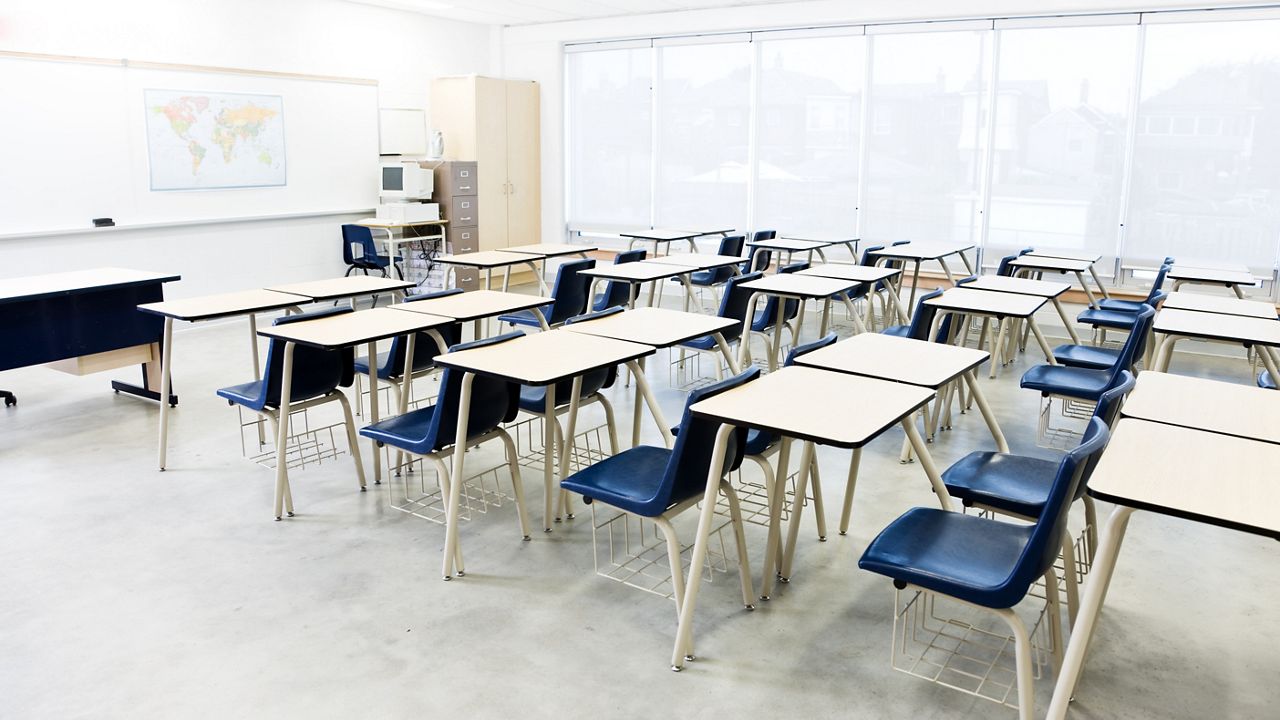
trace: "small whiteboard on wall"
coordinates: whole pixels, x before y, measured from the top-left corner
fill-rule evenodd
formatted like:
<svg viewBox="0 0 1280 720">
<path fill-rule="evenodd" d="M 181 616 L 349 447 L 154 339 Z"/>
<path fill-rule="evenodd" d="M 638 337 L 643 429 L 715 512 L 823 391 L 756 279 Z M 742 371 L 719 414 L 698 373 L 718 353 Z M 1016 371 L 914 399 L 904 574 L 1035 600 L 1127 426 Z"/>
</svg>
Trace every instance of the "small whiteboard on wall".
<svg viewBox="0 0 1280 720">
<path fill-rule="evenodd" d="M 380 155 L 427 155 L 426 114 L 424 110 L 416 109 L 384 108 L 379 110 L 380 140 Z"/>
<path fill-rule="evenodd" d="M 378 136 L 378 87 L 374 81 L 103 59 L 36 56 L 0 52 L 0 79 L 6 111 L 0 115 L 0 183 L 0 236 L 88 229 L 93 218 L 112 218 L 118 226 L 197 222 L 368 210 L 376 206 L 379 183 Z M 163 115 L 167 99 L 184 108 L 182 98 L 191 98 L 192 127 Z"/>
</svg>

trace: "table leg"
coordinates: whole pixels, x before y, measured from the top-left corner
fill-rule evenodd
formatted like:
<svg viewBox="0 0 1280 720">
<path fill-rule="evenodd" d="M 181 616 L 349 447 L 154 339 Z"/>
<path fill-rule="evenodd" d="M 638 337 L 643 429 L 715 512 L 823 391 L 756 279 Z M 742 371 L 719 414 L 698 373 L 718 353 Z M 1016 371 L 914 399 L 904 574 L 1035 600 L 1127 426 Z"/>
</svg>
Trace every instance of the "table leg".
<svg viewBox="0 0 1280 720">
<path fill-rule="evenodd" d="M 559 449 L 559 481 L 562 482 L 570 475 L 577 416 L 579 410 L 582 381 L 582 376 L 575 376 L 571 386 L 571 393 L 563 440 Z M 557 493 L 560 500 L 556 521 L 560 521 L 562 511 L 565 518 L 570 519 L 574 517 L 568 504 L 568 493 L 560 488 Z"/>
<path fill-rule="evenodd" d="M 996 443 L 997 450 L 1002 453 L 1009 453 L 1010 449 L 996 417 L 992 411 L 972 369 L 963 374 L 964 380 L 977 404 L 984 419 Z"/>
<path fill-rule="evenodd" d="M 1167 372 L 1170 365 L 1175 343 L 1182 338 L 1176 335 L 1165 335 L 1163 340 L 1160 344 L 1159 349 L 1153 370 L 1160 372 Z"/>
<path fill-rule="evenodd" d="M 892 282 L 887 284 L 887 291 L 890 302 L 895 309 L 899 320 L 904 324 L 909 324 L 910 318 L 906 308 L 902 304 Z M 872 292 L 868 296 L 868 304 L 874 292 L 874 288 Z"/>
<path fill-rule="evenodd" d="M 472 391 L 475 373 L 465 372 L 462 379 L 454 440 L 451 476 L 448 486 L 448 501 L 446 507 L 446 541 L 444 553 L 442 575 L 444 580 L 450 580 L 455 570 L 460 577 L 465 574 L 459 544 L 458 529 L 461 489 L 465 479 L 464 466 Z"/>
<path fill-rule="evenodd" d="M 753 292 L 748 304 L 748 309 L 745 315 L 739 341 L 739 358 L 738 362 L 740 367 L 747 367 L 746 363 L 749 355 L 753 319 L 754 319 L 759 300 L 763 295 L 758 292 Z"/>
<path fill-rule="evenodd" d="M 1051 365 L 1056 365 L 1058 364 L 1054 357 L 1052 350 L 1034 318 L 1034 316 L 1028 316 L 1025 320 L 1030 328 L 1040 347 L 1045 355 L 1047 363 Z"/>
<path fill-rule="evenodd" d="M 729 368 L 732 375 L 736 375 L 741 372 L 740 367 L 734 358 L 730 347 L 720 331 L 712 334 L 712 335 Z"/>
<path fill-rule="evenodd" d="M 855 329 L 855 334 L 862 334 L 868 332 L 868 330 L 862 319 L 847 294 L 842 293 L 839 296 L 849 314 Z"/>
<path fill-rule="evenodd" d="M 1109 293 L 1098 274 L 1095 266 L 1092 263 L 1089 268 L 1089 271 L 1093 279 L 1097 286 L 1100 293 L 1104 299 L 1109 299 L 1110 297 Z"/>
<path fill-rule="evenodd" d="M 485 268 L 485 290 L 492 290 L 492 268 Z M 505 285 L 504 290 L 505 292 Z"/>
<path fill-rule="evenodd" d="M 766 547 L 762 572 L 762 587 L 760 599 L 766 601 L 770 599 L 775 579 L 781 543 L 781 510 L 785 502 L 786 479 L 788 474 L 792 438 L 783 435 L 780 441 L 773 483 L 768 492 L 769 518 Z"/>
<path fill-rule="evenodd" d="M 632 435 L 632 447 L 638 447 L 640 443 L 640 429 L 642 409 L 642 395 L 638 383 L 635 388 L 633 400 Z M 645 358 L 639 358 L 635 363 L 636 367 L 628 366 L 633 376 L 644 373 Z"/>
<path fill-rule="evenodd" d="M 964 251 L 959 251 L 958 254 L 961 260 L 964 265 L 969 276 L 977 274 L 974 269 L 974 265 L 969 260 Z"/>
<path fill-rule="evenodd" d="M 159 433 L 158 464 L 160 472 L 166 469 L 167 455 L 168 417 L 170 407 L 168 402 L 171 388 L 171 370 L 173 318 L 166 316 L 164 320 L 161 354 L 161 364 Z M 256 350 L 256 332 L 254 345 L 255 349 L 254 355 L 256 364 L 257 355 Z M 259 425 L 260 442 L 261 444 L 261 423 Z M 259 377 L 255 372 L 255 380 Z"/>
<path fill-rule="evenodd" d="M 846 488 L 839 530 L 840 535 L 846 535 L 851 519 L 852 504 L 859 470 L 862 448 L 858 447 L 853 449 L 847 477 Z"/>
<path fill-rule="evenodd" d="M 684 593 L 684 601 L 680 611 L 680 619 L 671 664 L 673 670 L 678 671 L 682 669 L 686 660 L 692 659 L 692 655 L 686 651 L 692 647 L 692 622 L 708 548 L 710 531 L 727 451 L 728 439 L 735 430 L 734 426 L 722 424 L 717 432 L 712 452 L 688 578 Z"/>
<path fill-rule="evenodd" d="M 956 282 L 954 276 L 944 258 L 938 258 L 938 261 L 943 270 L 945 275 L 947 278 L 949 283 L 954 287 L 956 286 Z"/>
<path fill-rule="evenodd" d="M 256 379 L 261 377 L 256 318 L 256 313 L 249 313 L 249 326 L 251 337 L 251 352 L 253 368 L 253 377 Z M 266 441 L 264 433 L 263 421 L 260 417 L 256 424 L 257 428 L 258 441 L 260 450 Z"/>
<path fill-rule="evenodd" d="M 366 352 L 369 360 L 368 377 L 370 392 L 369 406 L 370 410 L 370 424 L 376 424 L 379 420 L 378 380 L 376 375 L 377 365 L 376 341 L 367 343 Z M 381 484 L 381 456 L 378 450 L 377 442 L 371 439 L 371 445 L 373 453 L 374 478 L 375 484 Z"/>
<path fill-rule="evenodd" d="M 1262 363 L 1270 374 L 1273 379 L 1280 379 L 1280 369 L 1274 349 L 1268 346 L 1261 346 L 1259 345 L 1254 347 Z"/>
<path fill-rule="evenodd" d="M 813 441 L 805 441 L 802 447 L 801 456 L 793 499 L 786 546 L 780 567 L 780 580 L 785 583 L 790 582 L 793 561 L 807 489 L 815 449 Z M 779 486 L 779 495 L 785 495 L 785 476 L 782 476 L 783 484 Z"/>
<path fill-rule="evenodd" d="M 288 501 L 287 513 L 291 518 L 294 514 L 288 484 L 287 465 L 287 448 L 292 377 L 296 344 L 292 342 L 285 342 L 282 376 L 278 414 L 276 448 L 276 482 L 274 508 L 276 521 L 282 520 L 282 508 L 287 497 Z"/>
<path fill-rule="evenodd" d="M 782 329 L 786 298 L 775 294 L 776 301 L 775 312 L 775 319 L 769 357 L 768 359 L 770 372 L 776 371 L 778 364 L 778 357 L 780 353 Z"/>
<path fill-rule="evenodd" d="M 644 374 L 642 366 L 635 359 L 627 363 L 627 367 L 631 370 L 636 381 L 637 390 L 644 400 L 663 438 L 666 447 L 670 448 L 674 441 L 674 437 L 648 382 Z M 633 436 L 637 433 L 633 429 Z"/>
<path fill-rule="evenodd" d="M 1075 691 L 1100 611 L 1110 584 L 1129 520 L 1135 508 L 1116 506 L 1103 530 L 1092 568 L 1086 582 L 1085 590 L 1057 680 L 1046 717 L 1052 720 L 1063 720 L 1066 716 L 1068 705 Z"/>
<path fill-rule="evenodd" d="M 953 507 L 948 493 L 938 472 L 927 446 L 914 423 L 914 412 L 901 420 L 901 424 L 913 449 L 937 496 L 943 510 L 952 511 Z"/>
<path fill-rule="evenodd" d="M 1074 344 L 1078 345 L 1083 344 L 1074 327 L 1074 323 L 1066 313 L 1058 297 L 1054 297 L 1051 301 L 1060 317 L 1064 321 L 1064 326 Z"/>
<path fill-rule="evenodd" d="M 823 306 L 820 324 L 820 331 L 818 335 L 819 338 L 824 337 L 826 335 L 829 328 L 831 304 L 832 297 L 828 297 L 823 300 Z"/>
<path fill-rule="evenodd" d="M 1098 306 L 1096 299 L 1091 290 L 1082 273 L 1077 270 L 1074 274 L 1081 285 L 1091 308 L 1097 308 Z"/>
<path fill-rule="evenodd" d="M 534 261 L 529 261 L 525 263 L 533 272 L 539 283 L 540 291 L 541 295 L 548 296 L 551 294 L 548 286 L 545 280 L 546 258 L 543 258 L 543 272 L 539 273 L 538 269 Z M 505 271 L 504 284 L 503 288 L 504 292 L 508 290 L 511 265 L 507 265 Z"/>
<path fill-rule="evenodd" d="M 555 488 L 555 451 L 556 447 L 555 432 L 556 417 L 555 413 L 556 401 L 555 383 L 547 384 L 544 407 L 544 532 L 552 532 L 552 523 L 554 510 Z"/>
<path fill-rule="evenodd" d="M 678 275 L 677 278 L 685 291 L 684 311 L 689 313 L 691 304 L 698 306 L 701 313 L 701 308 L 689 279 L 689 274 Z"/>
<path fill-rule="evenodd" d="M 915 308 L 915 299 L 917 292 L 918 281 L 921 263 L 919 259 L 914 260 L 913 278 L 913 282 L 909 299 L 907 314 L 909 319 L 914 312 Z"/>
</svg>

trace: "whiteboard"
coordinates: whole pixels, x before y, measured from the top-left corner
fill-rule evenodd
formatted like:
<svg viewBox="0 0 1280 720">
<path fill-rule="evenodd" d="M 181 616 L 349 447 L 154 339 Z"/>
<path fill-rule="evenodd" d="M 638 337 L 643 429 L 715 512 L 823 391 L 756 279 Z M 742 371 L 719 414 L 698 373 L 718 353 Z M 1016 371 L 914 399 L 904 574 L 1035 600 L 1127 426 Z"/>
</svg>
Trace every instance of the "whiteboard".
<svg viewBox="0 0 1280 720">
<path fill-rule="evenodd" d="M 0 87 L 4 88 L 5 109 L 0 119 L 0 235 L 92 227 L 92 218 L 109 217 L 122 226 L 369 209 L 378 204 L 378 130 L 377 85 L 260 75 L 127 67 L 117 64 L 59 62 L 0 56 Z M 146 90 L 275 95 L 283 97 L 287 168 L 284 186 L 159 192 L 151 191 L 144 96 Z"/>
</svg>

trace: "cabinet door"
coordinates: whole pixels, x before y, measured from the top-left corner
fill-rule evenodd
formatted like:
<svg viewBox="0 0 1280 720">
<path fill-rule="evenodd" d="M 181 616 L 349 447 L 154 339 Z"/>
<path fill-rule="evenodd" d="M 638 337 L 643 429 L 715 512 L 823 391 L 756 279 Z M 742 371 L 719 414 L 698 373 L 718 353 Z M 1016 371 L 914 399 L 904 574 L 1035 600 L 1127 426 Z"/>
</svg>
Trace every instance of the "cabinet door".
<svg viewBox="0 0 1280 720">
<path fill-rule="evenodd" d="M 530 81 L 514 80 L 506 82 L 506 146 L 507 190 L 507 234 L 510 245 L 521 245 L 541 242 L 540 207 L 540 117 L 539 84 Z"/>
<path fill-rule="evenodd" d="M 509 246 L 507 230 L 507 143 L 506 120 L 507 108 L 506 81 L 492 78 L 475 77 L 475 86 L 477 139 L 476 147 L 478 203 L 486 209 L 478 216 L 482 249 L 500 249 Z"/>
</svg>

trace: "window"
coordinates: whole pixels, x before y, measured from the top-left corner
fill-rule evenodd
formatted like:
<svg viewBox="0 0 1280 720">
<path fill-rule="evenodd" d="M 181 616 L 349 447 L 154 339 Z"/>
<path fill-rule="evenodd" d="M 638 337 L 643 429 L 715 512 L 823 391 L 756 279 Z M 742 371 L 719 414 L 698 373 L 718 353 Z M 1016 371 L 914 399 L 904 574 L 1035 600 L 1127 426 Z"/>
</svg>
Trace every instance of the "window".
<svg viewBox="0 0 1280 720">
<path fill-rule="evenodd" d="M 1139 137 L 1134 150 L 1131 200 L 1124 247 L 1125 256 L 1140 260 L 1172 255 L 1180 260 L 1220 258 L 1268 268 L 1275 262 L 1280 231 L 1280 43 L 1280 20 L 1239 21 L 1155 25 L 1147 26 L 1139 110 L 1150 128 L 1153 120 L 1162 119 L 1169 135 Z M 1191 128 L 1213 129 L 1213 122 L 1196 126 L 1192 121 L 1195 116 L 1221 118 L 1227 129 L 1221 136 Z"/>
<path fill-rule="evenodd" d="M 748 220 L 747 205 L 749 125 L 752 45 L 747 42 L 667 46 L 658 49 L 661 72 L 658 88 L 659 107 L 657 196 L 655 200 L 656 221 L 659 226 L 691 228 L 714 226 L 745 228 Z"/>
<path fill-rule="evenodd" d="M 568 219 L 579 226 L 649 226 L 651 209 L 652 111 L 651 102 L 652 50 L 647 47 L 567 54 L 567 89 L 570 102 L 567 120 L 569 126 L 568 153 Z"/>
<path fill-rule="evenodd" d="M 1121 151 L 1127 134 L 1138 28 L 1133 26 L 1018 29 L 1001 32 L 998 74 L 997 113 L 1002 119 L 994 139 L 986 263 L 1025 247 L 1090 250 L 1113 256 L 1118 241 L 1124 156 Z"/>
<path fill-rule="evenodd" d="M 760 43 L 760 108 L 765 115 L 779 118 L 779 122 L 762 126 L 758 132 L 754 227 L 775 229 L 796 236 L 855 236 L 860 118 L 863 77 L 864 37 L 839 37 L 766 40 Z"/>
<path fill-rule="evenodd" d="M 982 158 L 986 143 L 985 122 L 979 119 L 987 98 L 986 80 L 990 33 L 964 31 L 871 36 L 872 82 L 868 97 L 878 130 L 868 141 L 862 238 L 878 244 L 899 240 L 977 242 L 976 226 Z"/>
</svg>

